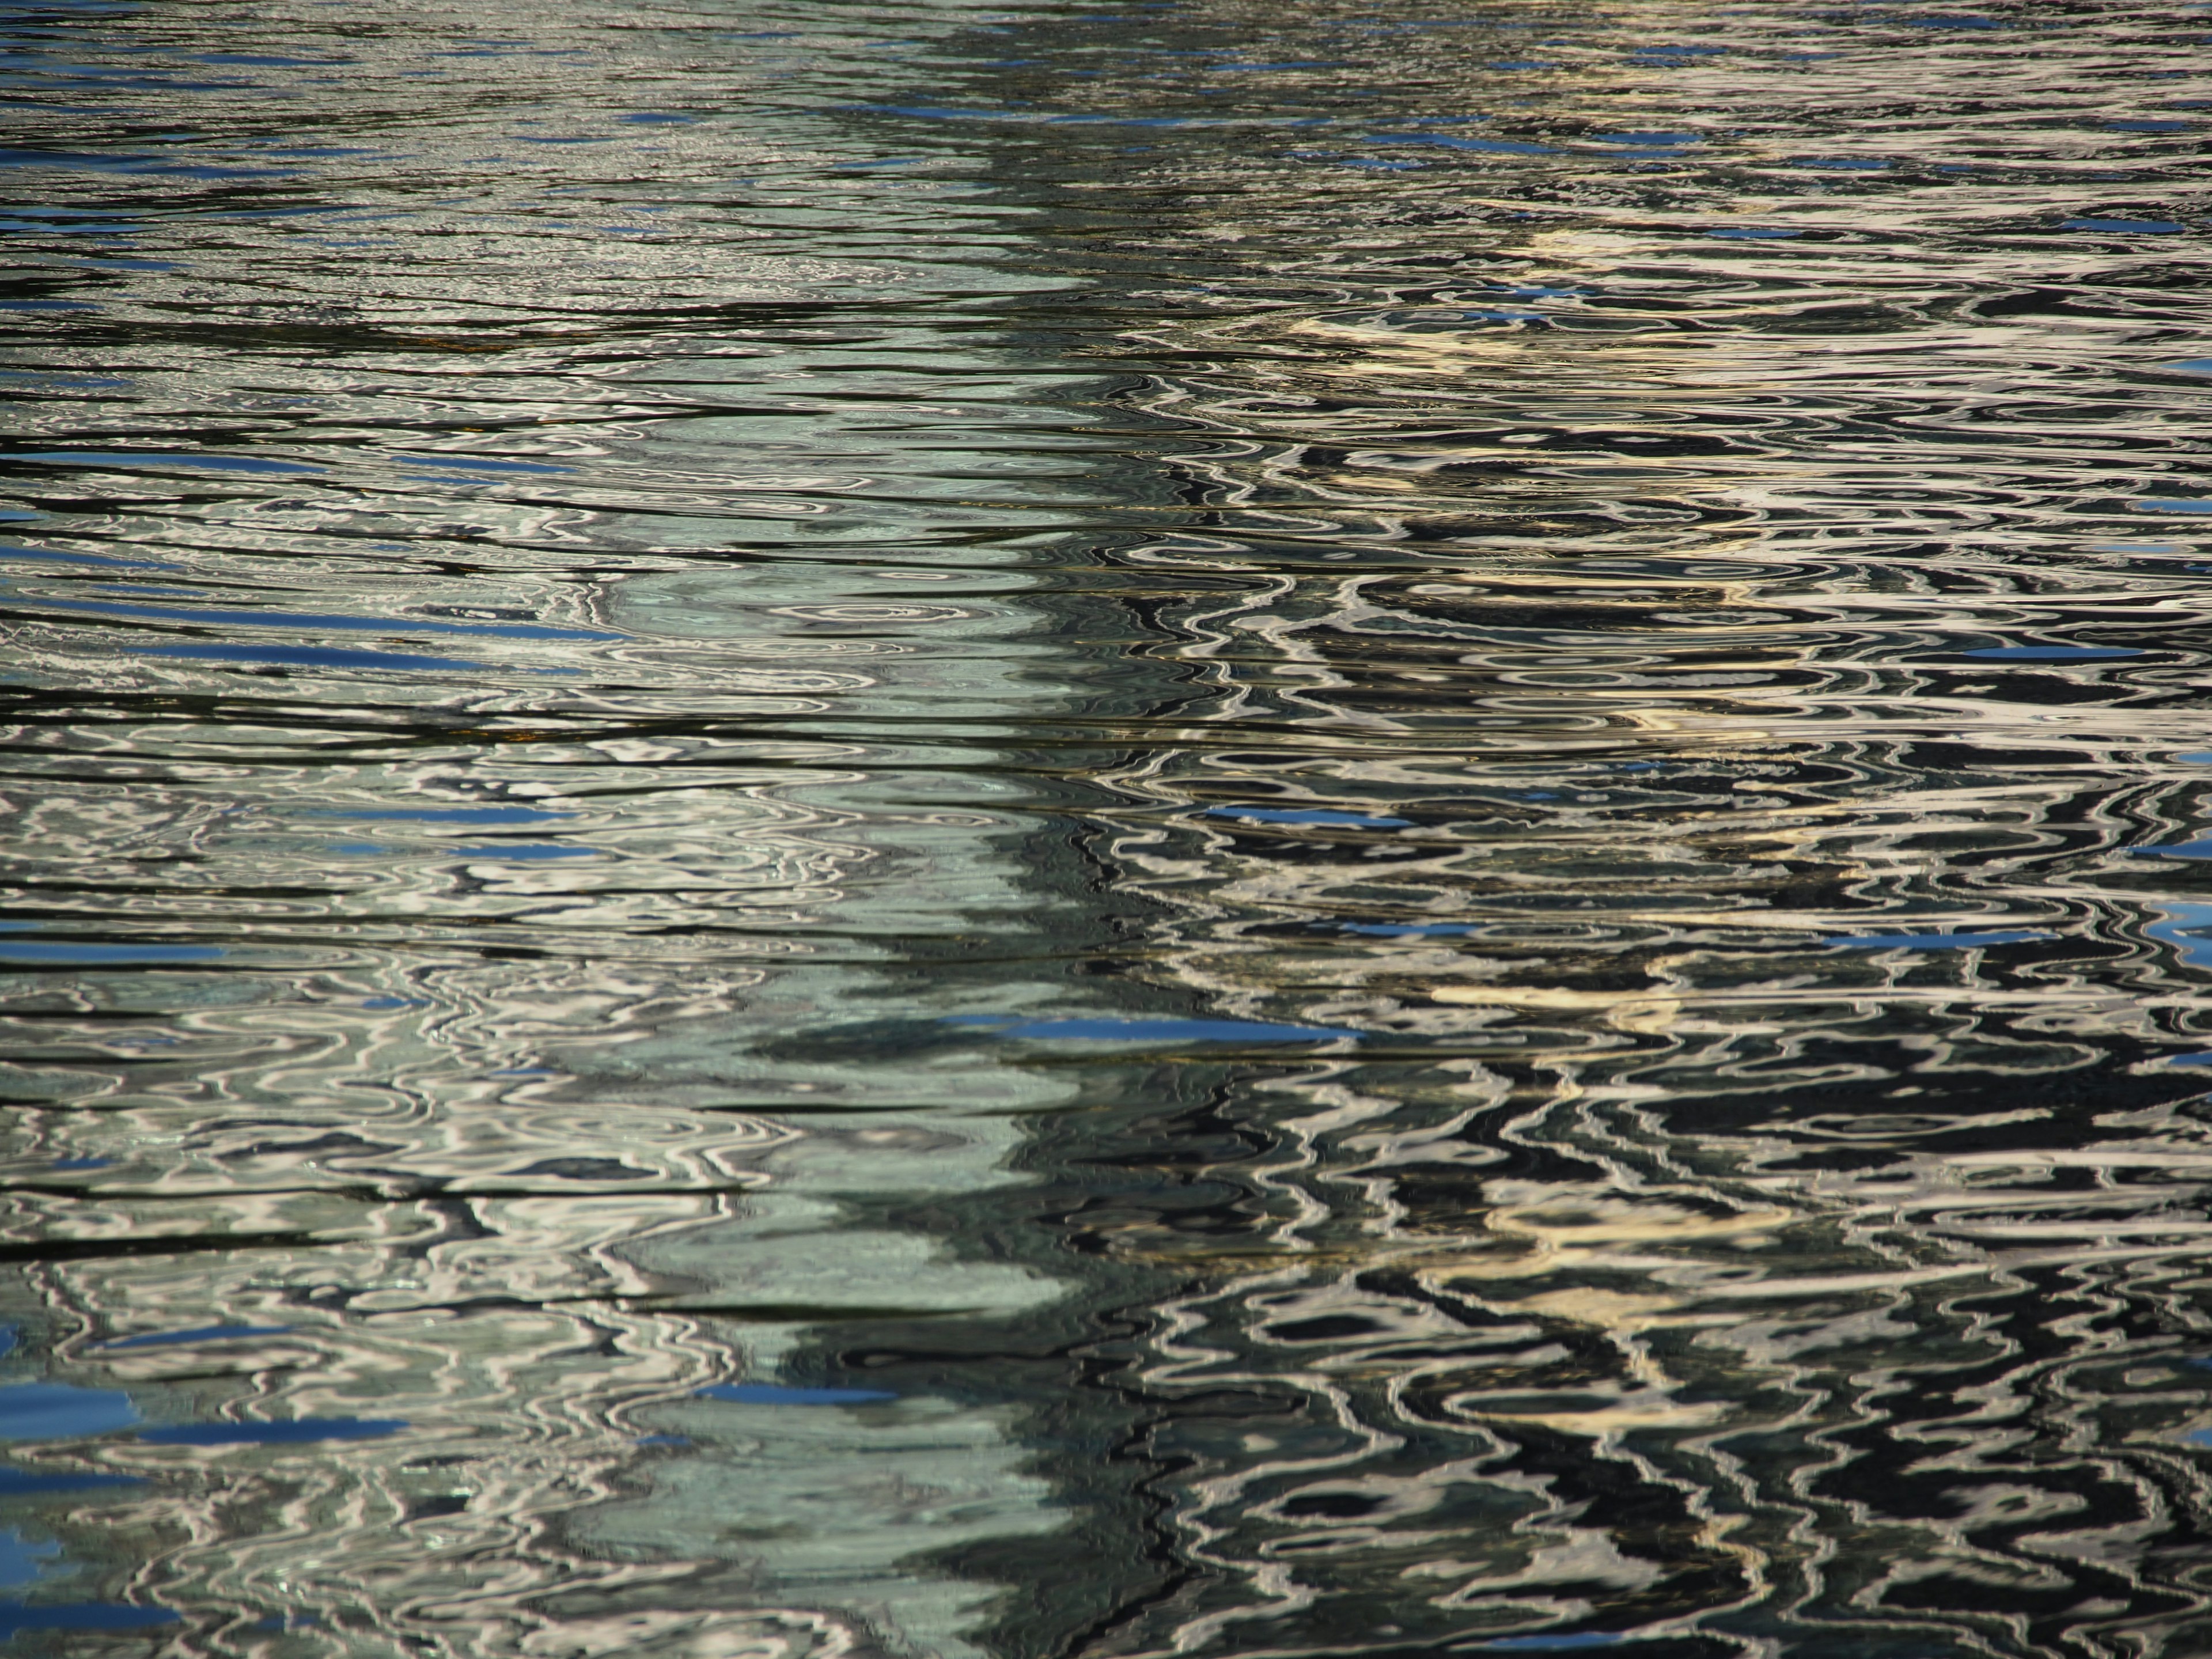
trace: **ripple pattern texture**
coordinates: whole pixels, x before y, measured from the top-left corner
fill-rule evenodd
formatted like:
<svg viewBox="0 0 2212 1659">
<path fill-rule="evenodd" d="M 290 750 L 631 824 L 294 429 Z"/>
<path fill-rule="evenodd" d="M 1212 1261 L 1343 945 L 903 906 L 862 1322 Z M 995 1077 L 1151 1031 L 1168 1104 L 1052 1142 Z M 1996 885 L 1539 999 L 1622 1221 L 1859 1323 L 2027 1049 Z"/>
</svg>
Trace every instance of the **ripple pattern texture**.
<svg viewBox="0 0 2212 1659">
<path fill-rule="evenodd" d="M 511 0 L 38 0 L 6 14 L 11 271 L 0 300 L 0 1631 L 28 1650 L 513 1659 L 1322 1659 L 1628 1649 L 1644 1659 L 2198 1659 L 2212 1648 L 2212 711 L 2210 12 L 2120 0 L 1562 4 L 675 0 L 604 12 Z"/>
</svg>

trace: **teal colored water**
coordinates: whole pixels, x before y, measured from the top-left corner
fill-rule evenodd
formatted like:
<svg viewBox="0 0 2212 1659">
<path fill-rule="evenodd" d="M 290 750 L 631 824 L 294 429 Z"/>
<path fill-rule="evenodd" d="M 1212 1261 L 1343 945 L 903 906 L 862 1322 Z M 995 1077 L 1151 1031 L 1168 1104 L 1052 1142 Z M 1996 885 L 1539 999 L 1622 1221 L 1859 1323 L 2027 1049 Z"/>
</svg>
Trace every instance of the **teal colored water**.
<svg viewBox="0 0 2212 1659">
<path fill-rule="evenodd" d="M 2205 16 L 2135 3 L 1666 5 L 663 0 L 616 11 L 407 0 L 35 0 L 4 12 L 0 585 L 0 1638 L 18 1649 L 371 1659 L 1007 1659 L 1633 1650 L 1651 1659 L 2196 1659 L 2212 1642 L 2203 1564 L 2212 1420 L 2207 715 Z"/>
</svg>

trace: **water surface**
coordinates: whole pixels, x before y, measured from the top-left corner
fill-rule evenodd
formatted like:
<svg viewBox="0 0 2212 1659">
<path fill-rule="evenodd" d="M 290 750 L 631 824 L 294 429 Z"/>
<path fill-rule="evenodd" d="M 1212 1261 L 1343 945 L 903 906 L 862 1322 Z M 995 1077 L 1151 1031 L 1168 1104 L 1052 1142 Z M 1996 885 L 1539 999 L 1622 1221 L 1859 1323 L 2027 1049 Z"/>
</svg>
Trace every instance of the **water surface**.
<svg viewBox="0 0 2212 1659">
<path fill-rule="evenodd" d="M 612 11 L 187 0 L 11 12 L 5 374 L 7 1196 L 0 1370 L 0 1628 L 25 1650 L 669 1656 L 1638 1652 L 1916 1658 L 2202 1652 L 2212 1341 L 2203 1272 L 2212 944 L 2204 646 L 2204 19 L 2138 5 L 1620 7 L 686 3 Z"/>
</svg>

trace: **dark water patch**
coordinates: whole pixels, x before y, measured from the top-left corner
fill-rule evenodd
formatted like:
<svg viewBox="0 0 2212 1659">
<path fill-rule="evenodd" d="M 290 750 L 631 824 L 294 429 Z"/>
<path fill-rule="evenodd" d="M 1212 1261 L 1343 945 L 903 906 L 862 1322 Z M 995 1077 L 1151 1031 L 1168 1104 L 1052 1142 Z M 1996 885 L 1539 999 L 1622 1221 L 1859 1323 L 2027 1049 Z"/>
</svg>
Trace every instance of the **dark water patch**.
<svg viewBox="0 0 2212 1659">
<path fill-rule="evenodd" d="M 21 1632 L 48 1631 L 85 1632 L 126 1632 L 152 1629 L 178 1623 L 181 1615 L 169 1608 L 118 1602 L 36 1603 L 0 1601 L 0 1639 L 11 1638 Z"/>
<path fill-rule="evenodd" d="M 42 1498 L 103 1490 L 121 1492 L 145 1486 L 143 1478 L 88 1471 L 32 1469 L 0 1465 L 0 1501 L 17 1498 Z"/>
</svg>

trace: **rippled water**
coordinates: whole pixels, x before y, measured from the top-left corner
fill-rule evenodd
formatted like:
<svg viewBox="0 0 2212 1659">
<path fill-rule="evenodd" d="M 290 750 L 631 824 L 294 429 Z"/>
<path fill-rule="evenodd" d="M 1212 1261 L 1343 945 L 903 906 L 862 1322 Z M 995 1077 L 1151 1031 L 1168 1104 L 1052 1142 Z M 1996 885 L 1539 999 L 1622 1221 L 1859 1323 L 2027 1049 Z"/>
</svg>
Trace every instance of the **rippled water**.
<svg viewBox="0 0 2212 1659">
<path fill-rule="evenodd" d="M 1917 1659 L 2211 1651 L 2212 1183 L 2212 720 L 2206 716 L 2209 11 L 2127 3 L 1406 6 L 692 0 L 605 10 L 404 0 L 59 0 L 9 8 L 4 379 L 6 1218 L 0 1231 L 0 1632 L 25 1650 L 738 1659 L 1561 1651 Z"/>
</svg>

